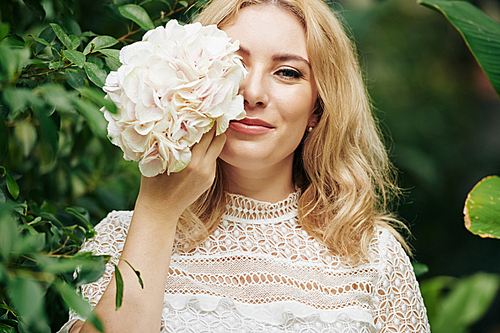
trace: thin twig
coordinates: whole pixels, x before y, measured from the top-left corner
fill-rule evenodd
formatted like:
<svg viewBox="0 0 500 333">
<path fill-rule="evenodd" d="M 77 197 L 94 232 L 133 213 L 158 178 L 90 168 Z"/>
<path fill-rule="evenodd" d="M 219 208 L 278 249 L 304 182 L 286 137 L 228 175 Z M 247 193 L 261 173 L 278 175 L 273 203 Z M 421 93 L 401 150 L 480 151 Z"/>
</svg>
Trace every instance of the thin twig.
<svg viewBox="0 0 500 333">
<path fill-rule="evenodd" d="M 56 69 L 45 72 L 34 74 L 29 75 L 25 76 L 21 76 L 20 79 L 25 79 L 29 78 L 34 77 L 51 74 L 52 73 L 65 69 L 73 65 L 73 63 L 71 63 L 59 69 Z"/>
<path fill-rule="evenodd" d="M 65 247 L 69 239 L 70 239 L 68 235 L 66 239 L 64 242 L 59 248 L 49 254 L 55 254 Z"/>
<path fill-rule="evenodd" d="M 36 262 L 38 261 L 25 255 L 22 255 L 22 257 L 31 261 Z"/>
<path fill-rule="evenodd" d="M 126 38 L 132 35 L 141 31 L 140 27 L 139 29 L 134 30 L 129 32 L 123 36 L 117 39 L 119 42 L 127 40 L 126 39 Z"/>
</svg>

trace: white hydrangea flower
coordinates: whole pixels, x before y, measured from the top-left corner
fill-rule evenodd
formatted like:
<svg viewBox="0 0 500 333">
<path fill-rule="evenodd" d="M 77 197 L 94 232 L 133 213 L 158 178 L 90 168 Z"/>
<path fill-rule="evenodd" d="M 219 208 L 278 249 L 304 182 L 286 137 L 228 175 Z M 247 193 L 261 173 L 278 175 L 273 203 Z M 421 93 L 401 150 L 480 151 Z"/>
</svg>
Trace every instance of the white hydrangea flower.
<svg viewBox="0 0 500 333">
<path fill-rule="evenodd" d="M 103 108 L 104 115 L 108 123 L 108 135 L 112 143 L 123 149 L 125 160 L 139 161 L 140 172 L 145 176 L 152 177 L 165 172 L 169 173 L 181 171 L 191 160 L 190 147 L 199 142 L 203 134 L 207 132 L 216 124 L 216 136 L 226 131 L 231 120 L 239 120 L 244 118 L 243 97 L 238 94 L 239 87 L 246 72 L 239 56 L 234 53 L 239 47 L 239 41 L 231 42 L 225 33 L 213 25 L 204 27 L 199 23 L 189 24 L 182 26 L 175 20 L 170 20 L 166 25 L 146 32 L 141 41 L 123 47 L 120 53 L 121 67 L 109 74 L 103 89 L 107 95 L 117 106 L 118 111 L 115 115 Z"/>
</svg>

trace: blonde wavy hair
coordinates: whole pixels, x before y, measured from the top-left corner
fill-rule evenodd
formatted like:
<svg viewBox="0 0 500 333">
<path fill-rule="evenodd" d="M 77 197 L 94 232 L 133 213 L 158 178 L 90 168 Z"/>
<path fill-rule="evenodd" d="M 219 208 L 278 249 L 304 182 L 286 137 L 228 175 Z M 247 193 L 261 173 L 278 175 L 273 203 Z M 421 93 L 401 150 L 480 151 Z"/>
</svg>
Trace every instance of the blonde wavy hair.
<svg viewBox="0 0 500 333">
<path fill-rule="evenodd" d="M 390 211 L 390 204 L 400 192 L 392 177 L 393 171 L 372 113 L 358 63 L 353 43 L 348 37 L 338 19 L 323 0 L 212 0 L 195 20 L 205 25 L 216 24 L 220 29 L 229 25 L 236 20 L 239 10 L 250 5 L 271 4 L 289 10 L 297 16 L 303 25 L 306 33 L 307 49 L 319 94 L 315 112 L 320 120 L 312 133 L 306 133 L 294 156 L 293 182 L 302 192 L 299 203 L 299 222 L 304 230 L 318 241 L 328 247 L 332 253 L 357 261 L 367 258 L 369 246 L 377 226 L 388 227 L 409 253 L 409 248 L 396 229 L 405 229 L 405 225 L 397 220 Z M 192 249 L 216 229 L 225 209 L 225 199 L 222 168 L 218 166 L 216 179 L 212 187 L 184 212 L 178 224 L 177 241 L 184 244 L 186 250 Z"/>
</svg>

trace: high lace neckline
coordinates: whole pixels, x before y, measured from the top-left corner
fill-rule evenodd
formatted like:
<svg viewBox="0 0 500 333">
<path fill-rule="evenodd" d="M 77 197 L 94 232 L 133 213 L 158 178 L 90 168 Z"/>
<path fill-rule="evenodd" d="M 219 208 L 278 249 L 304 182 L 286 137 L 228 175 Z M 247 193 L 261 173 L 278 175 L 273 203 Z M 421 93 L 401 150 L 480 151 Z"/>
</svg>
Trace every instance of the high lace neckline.
<svg viewBox="0 0 500 333">
<path fill-rule="evenodd" d="M 230 221 L 239 223 L 262 224 L 276 223 L 287 219 L 291 219 L 297 217 L 298 202 L 300 197 L 300 191 L 295 191 L 289 195 L 286 199 L 275 203 L 271 203 L 257 200 L 236 194 L 226 193 L 227 202 L 226 205 L 226 210 L 223 219 Z"/>
</svg>

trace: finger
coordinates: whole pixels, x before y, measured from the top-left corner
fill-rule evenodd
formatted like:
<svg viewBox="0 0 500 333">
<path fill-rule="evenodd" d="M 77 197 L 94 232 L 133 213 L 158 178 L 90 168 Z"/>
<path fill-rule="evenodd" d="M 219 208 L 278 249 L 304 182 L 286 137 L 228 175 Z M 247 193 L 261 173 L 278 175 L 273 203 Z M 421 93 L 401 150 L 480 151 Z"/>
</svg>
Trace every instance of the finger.
<svg viewBox="0 0 500 333">
<path fill-rule="evenodd" d="M 205 156 L 209 161 L 214 160 L 219 156 L 225 144 L 226 140 L 226 135 L 227 134 L 223 133 L 219 135 L 214 137 L 207 151 Z"/>
<path fill-rule="evenodd" d="M 215 132 L 216 126 L 213 126 L 211 130 L 203 135 L 200 141 L 192 147 L 191 151 L 193 156 L 198 156 L 199 153 L 202 157 L 205 155 L 207 150 L 210 145 L 215 134 Z"/>
</svg>

